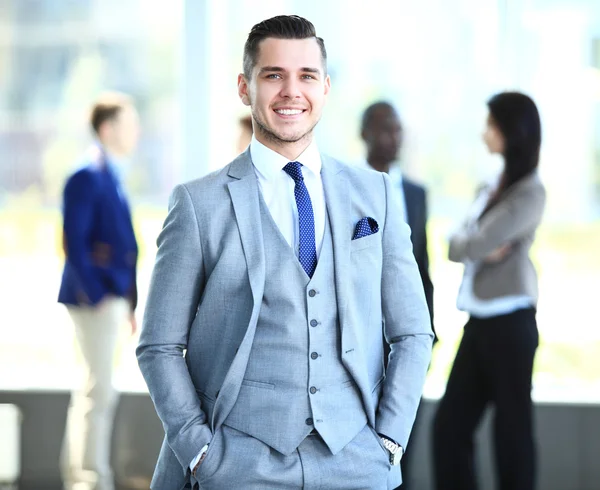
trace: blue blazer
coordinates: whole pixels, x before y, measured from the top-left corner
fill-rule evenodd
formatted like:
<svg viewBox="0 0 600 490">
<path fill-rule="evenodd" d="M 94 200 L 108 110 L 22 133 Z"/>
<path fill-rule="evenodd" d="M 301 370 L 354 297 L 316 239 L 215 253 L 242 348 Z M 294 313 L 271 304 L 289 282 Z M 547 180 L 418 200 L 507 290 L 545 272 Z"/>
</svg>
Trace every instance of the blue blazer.
<svg viewBox="0 0 600 490">
<path fill-rule="evenodd" d="M 134 309 L 137 303 L 136 268 L 138 249 L 133 228 L 129 206 L 121 189 L 117 176 L 105 157 L 101 156 L 98 162 L 93 162 L 73 174 L 67 181 L 63 195 L 63 243 L 66 259 L 58 299 L 60 303 L 71 305 L 96 305 L 108 294 L 128 298 Z"/>
</svg>

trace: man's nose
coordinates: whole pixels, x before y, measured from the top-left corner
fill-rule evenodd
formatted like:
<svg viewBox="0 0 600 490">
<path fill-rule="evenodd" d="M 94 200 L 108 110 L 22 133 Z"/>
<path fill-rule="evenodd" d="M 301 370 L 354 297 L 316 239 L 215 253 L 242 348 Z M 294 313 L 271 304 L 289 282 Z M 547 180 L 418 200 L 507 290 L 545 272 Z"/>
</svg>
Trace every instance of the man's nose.
<svg viewBox="0 0 600 490">
<path fill-rule="evenodd" d="M 297 98 L 301 96 L 300 81 L 292 77 L 285 80 L 282 86 L 281 95 L 286 98 L 291 98 L 289 99 Z"/>
</svg>

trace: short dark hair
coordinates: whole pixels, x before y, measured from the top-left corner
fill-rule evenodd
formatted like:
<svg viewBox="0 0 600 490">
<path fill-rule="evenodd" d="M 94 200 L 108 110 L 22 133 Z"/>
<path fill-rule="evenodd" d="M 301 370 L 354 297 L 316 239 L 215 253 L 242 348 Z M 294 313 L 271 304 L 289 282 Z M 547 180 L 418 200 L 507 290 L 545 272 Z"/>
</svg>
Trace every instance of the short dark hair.
<svg viewBox="0 0 600 490">
<path fill-rule="evenodd" d="M 243 70 L 246 78 L 250 78 L 254 67 L 257 61 L 258 53 L 260 42 L 267 38 L 286 39 L 302 39 L 315 38 L 319 46 L 321 51 L 323 67 L 325 72 L 327 71 L 327 57 L 324 40 L 316 35 L 316 31 L 314 25 L 306 19 L 296 15 L 281 15 L 263 21 L 253 26 L 249 34 L 245 44 L 243 58 Z"/>
<path fill-rule="evenodd" d="M 361 125 L 361 131 L 365 131 L 369 128 L 373 121 L 375 114 L 382 110 L 386 110 L 393 113 L 397 115 L 397 111 L 392 104 L 386 101 L 379 101 L 372 104 L 366 108 L 362 116 Z"/>
<path fill-rule="evenodd" d="M 107 92 L 98 97 L 92 107 L 90 115 L 90 124 L 95 134 L 98 135 L 100 128 L 105 122 L 115 120 L 124 108 L 132 105 L 133 103 L 132 99 L 127 95 L 119 92 Z"/>
</svg>

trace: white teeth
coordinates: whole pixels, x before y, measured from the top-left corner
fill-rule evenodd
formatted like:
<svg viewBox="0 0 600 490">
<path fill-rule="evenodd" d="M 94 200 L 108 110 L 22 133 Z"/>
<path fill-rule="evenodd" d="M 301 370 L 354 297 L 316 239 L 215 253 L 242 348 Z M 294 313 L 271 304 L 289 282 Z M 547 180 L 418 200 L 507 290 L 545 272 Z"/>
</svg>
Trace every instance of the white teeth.
<svg viewBox="0 0 600 490">
<path fill-rule="evenodd" d="M 297 115 L 303 112 L 301 110 L 283 109 L 276 110 L 277 113 L 284 115 Z"/>
</svg>

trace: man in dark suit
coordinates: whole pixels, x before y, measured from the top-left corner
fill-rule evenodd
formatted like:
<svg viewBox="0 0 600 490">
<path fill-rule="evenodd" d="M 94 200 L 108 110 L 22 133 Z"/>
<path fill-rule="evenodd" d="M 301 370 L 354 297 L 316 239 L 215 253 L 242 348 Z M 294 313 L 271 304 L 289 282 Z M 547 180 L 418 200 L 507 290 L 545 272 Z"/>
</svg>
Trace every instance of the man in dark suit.
<svg viewBox="0 0 600 490">
<path fill-rule="evenodd" d="M 429 273 L 429 261 L 427 247 L 427 208 L 426 191 L 424 187 L 408 179 L 403 175 L 397 162 L 399 158 L 403 140 L 403 128 L 397 113 L 393 106 L 386 102 L 378 102 L 369 106 L 365 111 L 362 118 L 361 135 L 367 147 L 367 162 L 368 166 L 378 171 L 388 173 L 399 195 L 399 200 L 404 206 L 405 219 L 411 229 L 411 239 L 413 246 L 413 251 L 421 277 L 434 333 L 433 322 L 433 286 Z M 401 463 L 404 483 L 401 488 L 407 490 L 410 484 L 410 471 L 409 467 L 412 452 L 408 449 Z M 388 345 L 384 342 L 384 352 L 386 365 L 390 350 Z M 417 419 L 413 427 L 413 436 L 419 422 L 417 414 Z"/>
<path fill-rule="evenodd" d="M 75 326 L 76 336 L 85 363 L 87 376 L 83 392 L 74 395 L 69 411 L 62 462 L 63 477 L 66 489 L 113 490 L 114 486 L 110 463 L 110 447 L 113 419 L 117 398 L 112 386 L 113 358 L 118 342 L 120 329 L 128 319 L 131 323 L 132 335 L 136 329 L 134 311 L 137 300 L 136 277 L 137 245 L 128 204 L 119 177 L 137 144 L 139 129 L 137 112 L 127 95 L 113 93 L 102 96 L 93 107 L 90 121 L 97 143 L 84 165 L 67 180 L 63 197 L 63 244 L 66 257 L 58 301 L 66 306 Z"/>
</svg>

